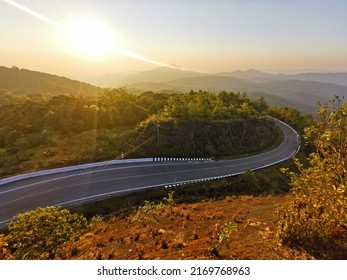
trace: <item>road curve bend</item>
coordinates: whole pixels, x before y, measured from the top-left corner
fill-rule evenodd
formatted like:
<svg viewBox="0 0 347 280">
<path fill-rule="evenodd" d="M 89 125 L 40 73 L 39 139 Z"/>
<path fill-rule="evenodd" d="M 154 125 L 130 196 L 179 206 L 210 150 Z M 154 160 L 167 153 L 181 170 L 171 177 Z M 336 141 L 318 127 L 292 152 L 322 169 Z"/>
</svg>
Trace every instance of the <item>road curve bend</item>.
<svg viewBox="0 0 347 280">
<path fill-rule="evenodd" d="M 52 205 L 59 205 L 66 207 L 104 198 L 155 187 L 179 185 L 191 182 L 210 180 L 241 174 L 247 169 L 255 170 L 267 167 L 291 158 L 300 150 L 300 137 L 294 129 L 279 120 L 274 120 L 284 134 L 284 140 L 279 146 L 272 150 L 261 154 L 234 160 L 210 161 L 151 161 L 147 160 L 140 162 L 135 161 L 117 162 L 117 164 L 100 165 L 89 167 L 57 170 L 56 172 L 41 172 L 34 175 L 13 177 L 0 180 L 0 228 L 4 228 L 7 224 L 16 214 L 41 207 Z"/>
</svg>

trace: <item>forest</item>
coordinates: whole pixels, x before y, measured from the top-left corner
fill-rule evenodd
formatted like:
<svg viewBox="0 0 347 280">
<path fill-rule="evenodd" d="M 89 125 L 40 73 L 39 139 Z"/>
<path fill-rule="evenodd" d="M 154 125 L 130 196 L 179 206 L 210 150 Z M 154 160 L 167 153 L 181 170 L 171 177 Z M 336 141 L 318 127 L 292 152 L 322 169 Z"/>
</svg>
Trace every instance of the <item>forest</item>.
<svg viewBox="0 0 347 280">
<path fill-rule="evenodd" d="M 118 158 L 122 153 L 129 157 L 180 156 L 212 156 L 216 157 L 255 153 L 270 148 L 273 143 L 281 140 L 281 134 L 267 115 L 272 115 L 298 127 L 303 126 L 308 117 L 302 117 L 296 109 L 280 108 L 270 108 L 263 98 L 252 100 L 244 93 L 223 92 L 216 94 L 205 91 L 192 91 L 187 94 L 168 94 L 147 92 L 137 95 L 131 94 L 124 88 L 105 90 L 102 95 L 93 96 L 53 95 L 55 96 L 37 94 L 15 95 L 7 92 L 0 95 L 0 176 L 5 177 L 26 172 L 77 164 Z"/>
</svg>

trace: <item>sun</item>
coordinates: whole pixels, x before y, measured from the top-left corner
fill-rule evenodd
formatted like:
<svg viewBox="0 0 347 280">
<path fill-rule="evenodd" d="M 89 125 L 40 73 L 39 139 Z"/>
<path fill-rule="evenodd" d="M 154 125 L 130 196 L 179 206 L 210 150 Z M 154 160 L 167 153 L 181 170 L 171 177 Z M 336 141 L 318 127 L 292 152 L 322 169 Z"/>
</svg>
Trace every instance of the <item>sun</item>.
<svg viewBox="0 0 347 280">
<path fill-rule="evenodd" d="M 79 18 L 70 22 L 66 25 L 66 32 L 68 37 L 68 41 L 71 49 L 74 53 L 85 58 L 94 60 L 104 58 L 110 56 L 118 48 L 115 34 L 109 29 L 107 25 L 98 20 L 94 18 L 88 17 Z"/>
</svg>

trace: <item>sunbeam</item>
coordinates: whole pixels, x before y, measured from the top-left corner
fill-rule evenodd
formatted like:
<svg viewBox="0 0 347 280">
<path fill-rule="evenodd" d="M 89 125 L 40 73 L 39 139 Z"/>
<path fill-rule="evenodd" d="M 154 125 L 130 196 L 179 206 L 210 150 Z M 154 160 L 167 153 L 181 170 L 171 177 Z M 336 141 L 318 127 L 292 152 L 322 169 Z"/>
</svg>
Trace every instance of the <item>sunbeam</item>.
<svg viewBox="0 0 347 280">
<path fill-rule="evenodd" d="M 1 0 L 24 12 L 35 17 L 36 18 L 49 24 L 56 28 L 64 30 L 64 25 L 61 24 L 53 20 L 30 9 L 14 1 L 10 0 Z"/>
<path fill-rule="evenodd" d="M 81 52 L 91 56 L 103 54 L 103 52 L 114 52 L 134 59 L 152 64 L 165 67 L 183 70 L 187 70 L 189 69 L 182 68 L 174 64 L 170 64 L 158 61 L 121 48 L 116 46 L 112 46 L 109 40 L 105 37 L 99 45 L 103 44 L 105 45 L 101 47 L 97 47 L 94 42 L 94 47 L 92 50 L 90 44 L 86 44 L 86 34 L 93 35 L 93 33 L 88 32 L 91 30 L 96 30 L 100 33 L 101 30 L 96 26 L 92 26 L 89 24 L 85 25 L 81 24 L 78 29 L 79 36 L 76 36 L 76 32 L 70 32 L 73 27 L 67 26 L 51 19 L 23 5 L 11 0 L 1 0 L 4 2 L 34 17 L 62 31 L 71 39 L 71 34 L 75 35 L 74 41 L 76 45 L 76 48 L 80 50 Z M 99 33 L 96 38 L 89 38 L 88 42 L 97 41 L 100 37 Z M 81 48 L 84 44 L 85 49 Z M 83 34 L 83 36 L 79 35 Z"/>
</svg>

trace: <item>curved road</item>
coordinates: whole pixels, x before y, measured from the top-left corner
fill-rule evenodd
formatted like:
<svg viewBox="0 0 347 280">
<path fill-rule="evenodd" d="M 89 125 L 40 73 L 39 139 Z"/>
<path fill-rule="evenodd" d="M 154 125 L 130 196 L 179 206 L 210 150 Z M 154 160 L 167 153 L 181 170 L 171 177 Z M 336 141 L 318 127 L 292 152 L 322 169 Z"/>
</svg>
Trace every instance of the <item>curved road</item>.
<svg viewBox="0 0 347 280">
<path fill-rule="evenodd" d="M 286 124 L 276 121 L 284 134 L 284 140 L 278 147 L 270 151 L 254 156 L 234 160 L 199 162 L 191 162 L 187 161 L 175 162 L 160 161 L 124 163 L 90 168 L 81 170 L 77 170 L 37 176 L 25 179 L 16 180 L 9 182 L 0 181 L 0 228 L 5 226 L 16 214 L 40 207 L 51 205 L 69 206 L 79 204 L 84 202 L 122 194 L 151 187 L 176 185 L 194 181 L 213 179 L 240 174 L 247 169 L 255 170 L 269 166 L 293 157 L 299 149 L 300 141 L 296 132 Z"/>
</svg>

